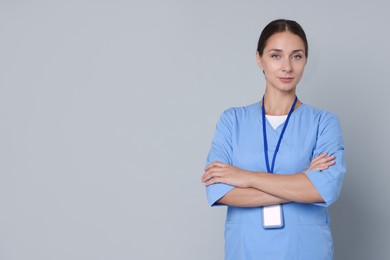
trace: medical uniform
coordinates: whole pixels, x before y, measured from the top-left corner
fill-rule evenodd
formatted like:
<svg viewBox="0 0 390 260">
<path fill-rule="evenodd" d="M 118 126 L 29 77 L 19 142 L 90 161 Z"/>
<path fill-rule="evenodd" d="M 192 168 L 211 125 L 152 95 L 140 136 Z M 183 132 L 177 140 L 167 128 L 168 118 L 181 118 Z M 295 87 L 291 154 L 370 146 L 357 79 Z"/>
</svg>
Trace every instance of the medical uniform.
<svg viewBox="0 0 390 260">
<path fill-rule="evenodd" d="M 344 151 L 340 125 L 337 117 L 330 113 L 302 103 L 291 115 L 277 154 L 275 163 L 274 174 L 292 174 L 301 172 L 309 168 L 312 159 L 324 152 L 335 156 L 336 164 L 323 171 L 314 170 L 305 173 L 326 202 L 308 204 L 291 202 L 283 204 L 284 227 L 277 229 L 265 229 L 262 224 L 262 207 L 245 208 L 228 206 L 225 227 L 225 260 L 232 260 L 326 260 L 333 259 L 333 244 L 330 229 L 330 221 L 327 209 L 339 196 L 345 173 Z M 228 109 L 221 115 L 207 160 L 207 164 L 217 160 L 249 171 L 258 171 L 267 172 L 264 156 L 262 121 L 262 109 L 259 102 L 245 107 Z M 214 184 L 207 187 L 207 198 L 210 205 L 215 206 L 218 200 L 235 187 L 225 184 Z M 271 159 L 284 124 L 274 129 L 266 119 L 266 128 L 268 144 L 268 155 Z"/>
</svg>

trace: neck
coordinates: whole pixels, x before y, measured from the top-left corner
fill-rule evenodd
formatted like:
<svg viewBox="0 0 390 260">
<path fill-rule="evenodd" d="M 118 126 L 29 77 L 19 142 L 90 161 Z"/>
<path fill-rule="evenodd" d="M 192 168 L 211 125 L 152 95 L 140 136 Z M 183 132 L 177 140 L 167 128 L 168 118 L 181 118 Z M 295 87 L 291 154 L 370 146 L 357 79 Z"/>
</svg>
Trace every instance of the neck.
<svg viewBox="0 0 390 260">
<path fill-rule="evenodd" d="M 295 91 L 290 93 L 274 93 L 266 90 L 264 96 L 265 108 L 267 116 L 268 115 L 287 115 L 291 108 L 296 96 Z M 296 108 L 302 103 L 298 99 L 295 109 Z"/>
</svg>

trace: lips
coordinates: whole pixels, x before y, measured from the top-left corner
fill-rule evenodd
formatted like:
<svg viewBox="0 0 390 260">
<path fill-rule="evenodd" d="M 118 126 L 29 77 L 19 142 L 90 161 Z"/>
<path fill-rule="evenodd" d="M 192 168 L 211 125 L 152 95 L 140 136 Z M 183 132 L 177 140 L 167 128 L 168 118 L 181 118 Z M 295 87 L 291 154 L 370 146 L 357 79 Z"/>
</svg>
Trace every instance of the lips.
<svg viewBox="0 0 390 260">
<path fill-rule="evenodd" d="M 279 80 L 284 83 L 291 83 L 289 82 L 293 81 L 294 78 L 292 77 L 278 77 Z"/>
</svg>

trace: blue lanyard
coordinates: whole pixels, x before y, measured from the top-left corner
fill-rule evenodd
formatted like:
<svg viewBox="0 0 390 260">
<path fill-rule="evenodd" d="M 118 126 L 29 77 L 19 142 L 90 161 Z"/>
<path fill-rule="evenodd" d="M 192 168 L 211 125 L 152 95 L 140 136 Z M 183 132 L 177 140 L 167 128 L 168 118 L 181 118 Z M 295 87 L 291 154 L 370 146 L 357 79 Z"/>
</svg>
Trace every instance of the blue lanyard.
<svg viewBox="0 0 390 260">
<path fill-rule="evenodd" d="M 266 114 L 264 101 L 264 97 L 263 95 L 262 102 L 262 107 L 261 105 L 262 110 L 262 114 L 263 132 L 264 150 L 265 156 L 265 160 L 268 173 L 273 173 L 274 169 L 276 156 L 278 152 L 281 142 L 282 139 L 289 121 L 291 115 L 294 110 L 296 104 L 298 99 L 297 96 L 295 99 L 288 114 L 287 118 L 285 122 L 281 133 L 276 147 L 273 156 L 271 168 L 270 167 L 269 163 L 268 150 L 267 136 L 266 129 L 266 121 L 265 114 Z"/>
</svg>

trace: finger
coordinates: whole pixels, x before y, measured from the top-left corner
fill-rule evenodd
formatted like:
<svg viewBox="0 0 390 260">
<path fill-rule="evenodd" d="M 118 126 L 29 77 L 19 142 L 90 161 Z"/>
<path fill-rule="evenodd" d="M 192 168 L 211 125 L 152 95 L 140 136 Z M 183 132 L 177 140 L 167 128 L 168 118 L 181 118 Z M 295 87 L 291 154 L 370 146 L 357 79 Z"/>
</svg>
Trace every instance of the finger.
<svg viewBox="0 0 390 260">
<path fill-rule="evenodd" d="M 335 157 L 336 156 L 328 156 L 330 157 L 322 158 L 313 163 L 313 165 L 318 164 L 326 163 L 332 161 L 334 161 Z"/>
<path fill-rule="evenodd" d="M 330 166 L 335 164 L 335 161 L 333 160 L 326 160 L 328 161 L 323 161 L 320 163 L 318 164 L 321 165 L 326 165 Z"/>
<path fill-rule="evenodd" d="M 221 168 L 212 168 L 208 170 L 207 170 L 203 176 L 202 177 L 202 181 L 204 182 L 215 177 L 218 177 L 224 174 L 226 172 Z"/>
<path fill-rule="evenodd" d="M 209 169 L 213 167 L 215 167 L 213 163 L 208 164 L 207 166 L 205 166 L 204 170 L 205 172 Z"/>
<path fill-rule="evenodd" d="M 327 162 L 323 160 L 318 160 L 320 161 L 317 161 L 311 164 L 310 167 L 311 168 L 315 168 L 320 167 L 325 163 Z"/>
<path fill-rule="evenodd" d="M 314 163 L 324 158 L 327 154 L 328 153 L 323 153 L 321 154 L 316 157 L 312 159 L 311 163 Z"/>
<path fill-rule="evenodd" d="M 328 153 L 326 152 L 324 152 L 320 154 L 313 159 L 316 159 L 323 158 L 327 156 Z"/>
<path fill-rule="evenodd" d="M 335 164 L 335 163 L 333 160 L 332 162 L 328 162 L 320 165 L 318 166 L 318 170 L 326 170 L 331 166 Z"/>
<path fill-rule="evenodd" d="M 331 155 L 326 157 L 325 156 L 324 160 L 329 161 L 334 160 L 336 157 L 333 155 Z"/>
<path fill-rule="evenodd" d="M 329 156 L 322 159 L 322 160 L 326 161 L 330 161 L 335 159 L 335 156 L 333 155 L 331 156 Z"/>
<path fill-rule="evenodd" d="M 225 167 L 226 165 L 227 164 L 217 161 L 215 161 L 211 163 L 205 167 L 205 171 L 206 171 L 211 168 L 216 167 Z"/>
<path fill-rule="evenodd" d="M 206 187 L 213 184 L 218 183 L 223 183 L 223 179 L 219 177 L 215 177 L 215 178 L 210 179 L 205 182 L 204 183 L 204 184 Z"/>
<path fill-rule="evenodd" d="M 204 172 L 206 173 L 202 176 L 201 181 L 204 182 L 208 181 L 209 180 L 214 177 L 215 177 L 213 172 L 209 170 L 210 171 Z"/>
<path fill-rule="evenodd" d="M 330 161 L 326 163 L 325 164 L 325 165 L 330 166 L 334 165 L 337 163 L 334 161 Z"/>
</svg>

